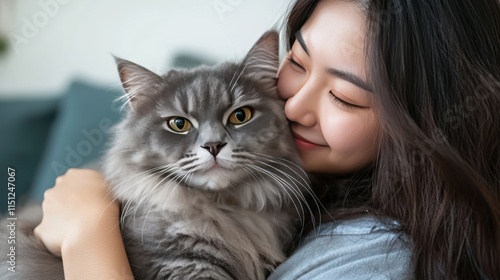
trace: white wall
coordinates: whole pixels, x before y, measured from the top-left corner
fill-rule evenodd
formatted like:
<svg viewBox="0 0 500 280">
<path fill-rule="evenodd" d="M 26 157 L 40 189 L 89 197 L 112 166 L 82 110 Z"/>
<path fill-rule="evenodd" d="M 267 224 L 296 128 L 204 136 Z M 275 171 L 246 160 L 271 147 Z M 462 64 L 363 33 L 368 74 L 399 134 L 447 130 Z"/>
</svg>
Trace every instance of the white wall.
<svg viewBox="0 0 500 280">
<path fill-rule="evenodd" d="M 228 60 L 236 60 L 242 57 L 263 32 L 281 22 L 291 0 L 143 0 L 0 0 L 0 26 L 10 39 L 11 45 L 10 51 L 0 58 L 0 98 L 22 98 L 42 94 L 51 95 L 59 93 L 75 78 L 110 87 L 119 87 L 119 81 L 111 53 L 143 65 L 159 73 L 166 71 L 173 55 L 181 51 L 192 51 L 210 57 L 213 61 Z"/>
</svg>

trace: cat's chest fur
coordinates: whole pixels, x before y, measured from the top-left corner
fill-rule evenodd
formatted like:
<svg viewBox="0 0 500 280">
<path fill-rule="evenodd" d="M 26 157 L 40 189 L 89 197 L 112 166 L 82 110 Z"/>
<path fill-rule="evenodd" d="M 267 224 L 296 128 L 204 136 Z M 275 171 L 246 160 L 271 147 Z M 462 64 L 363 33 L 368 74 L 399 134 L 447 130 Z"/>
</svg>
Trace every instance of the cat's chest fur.
<svg viewBox="0 0 500 280">
<path fill-rule="evenodd" d="M 128 256 L 133 265 L 134 275 L 140 279 L 144 279 L 150 275 L 160 275 L 171 277 L 171 273 L 180 273 L 188 268 L 200 270 L 205 265 L 208 270 L 214 267 L 223 268 L 225 275 L 219 275 L 220 279 L 263 279 L 263 271 L 268 271 L 284 260 L 283 247 L 291 230 L 289 221 L 291 217 L 284 211 L 273 211 L 246 209 L 238 205 L 232 205 L 231 199 L 218 198 L 181 186 L 172 189 L 164 201 L 148 201 L 149 208 L 143 207 L 136 207 L 136 203 L 123 201 L 122 230 Z"/>
</svg>

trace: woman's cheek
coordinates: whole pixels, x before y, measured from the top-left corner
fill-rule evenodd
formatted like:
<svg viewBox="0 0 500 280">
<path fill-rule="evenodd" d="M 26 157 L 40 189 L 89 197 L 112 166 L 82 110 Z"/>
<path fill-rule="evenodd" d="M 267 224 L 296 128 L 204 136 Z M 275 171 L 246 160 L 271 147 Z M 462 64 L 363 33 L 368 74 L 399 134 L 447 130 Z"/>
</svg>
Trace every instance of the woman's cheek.
<svg viewBox="0 0 500 280">
<path fill-rule="evenodd" d="M 323 135 L 329 146 L 333 148 L 338 157 L 351 160 L 350 164 L 359 167 L 374 160 L 377 153 L 377 136 L 380 131 L 380 127 L 371 113 L 365 112 L 356 115 L 339 110 L 322 124 L 322 127 L 328 128 L 322 131 Z"/>
<path fill-rule="evenodd" d="M 301 80 L 292 68 L 287 65 L 283 65 L 280 72 L 279 72 L 277 85 L 278 93 L 281 99 L 286 100 L 292 97 L 300 90 L 301 86 Z"/>
</svg>

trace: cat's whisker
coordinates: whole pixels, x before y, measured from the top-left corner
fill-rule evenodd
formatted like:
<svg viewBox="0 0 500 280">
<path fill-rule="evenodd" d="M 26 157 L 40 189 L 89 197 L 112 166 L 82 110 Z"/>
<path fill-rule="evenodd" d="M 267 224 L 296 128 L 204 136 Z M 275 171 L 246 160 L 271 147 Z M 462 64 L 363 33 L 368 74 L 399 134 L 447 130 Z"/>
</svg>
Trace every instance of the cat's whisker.
<svg viewBox="0 0 500 280">
<path fill-rule="evenodd" d="M 292 176 L 292 184 L 290 184 L 286 182 L 282 182 L 284 187 L 288 186 L 291 192 L 293 192 L 295 196 L 296 197 L 300 200 L 303 201 L 309 211 L 312 223 L 315 224 L 315 217 L 305 198 L 302 194 L 299 187 L 296 185 L 294 181 L 295 181 L 299 182 L 294 178 Z M 271 165 L 267 164 L 264 164 L 270 169 L 276 170 L 285 176 L 287 175 L 287 173 Z M 304 225 L 304 220 L 302 220 L 302 230 L 304 229 L 305 223 Z M 301 205 L 300 203 L 302 211 L 303 210 L 302 206 L 302 202 Z M 304 215 L 306 213 L 302 212 L 303 216 Z M 319 212 L 319 208 L 318 206 L 318 210 Z"/>
<path fill-rule="evenodd" d="M 324 206 L 314 192 L 309 186 L 310 185 L 310 181 L 307 175 L 303 169 L 301 167 L 294 163 L 288 160 L 282 158 L 278 158 L 272 157 L 268 155 L 256 153 L 255 154 L 266 158 L 270 161 L 281 165 L 284 166 L 293 172 L 304 181 L 304 185 L 301 184 L 304 188 L 309 194 L 313 200 L 318 211 L 319 214 L 321 212 L 320 208 L 324 209 L 327 214 L 328 212 L 327 210 Z M 297 173 L 296 169 L 291 168 L 290 165 L 292 165 L 302 172 L 301 173 L 305 176 L 301 176 L 301 175 Z M 313 231 L 316 227 L 316 223 L 313 221 L 315 221 L 314 216 L 312 217 Z"/>
<path fill-rule="evenodd" d="M 266 175 L 273 179 L 276 182 L 281 186 L 282 186 L 284 191 L 289 195 L 289 191 L 293 191 L 292 192 L 297 199 L 299 199 L 299 198 L 295 192 L 291 189 L 289 184 L 282 178 L 278 175 L 272 172 L 257 165 L 250 165 L 251 168 L 253 168 L 261 173 Z M 297 213 L 299 217 L 303 224 L 304 222 L 305 212 L 303 207 L 301 203 L 297 204 L 293 198 L 292 197 L 291 201 L 296 209 Z M 299 210 L 299 206 L 301 210 L 300 212 Z"/>
<path fill-rule="evenodd" d="M 256 168 L 252 168 L 253 163 L 246 165 L 242 165 L 242 166 L 245 170 L 249 171 L 259 184 L 262 185 L 266 184 L 264 177 L 264 174 L 263 174 L 257 170 L 255 172 L 251 169 L 255 169 Z M 279 200 L 279 205 L 282 205 L 283 203 L 283 197 L 280 195 L 276 195 Z M 255 174 L 259 175 L 259 177 L 258 178 Z M 286 193 L 287 192 L 289 191 L 285 189 Z M 251 166 L 248 166 L 249 165 Z"/>
<path fill-rule="evenodd" d="M 121 188 L 122 185 L 125 185 L 130 181 L 138 177 L 145 176 L 147 176 L 150 171 L 158 169 L 160 167 L 156 167 L 140 172 L 136 172 L 138 173 L 124 180 L 120 183 L 115 186 L 116 189 Z M 106 199 L 108 195 L 113 195 L 113 193 L 110 189 L 106 195 L 105 197 Z"/>
<path fill-rule="evenodd" d="M 309 186 L 309 184 L 303 184 L 296 179 L 295 177 L 291 176 L 292 177 L 288 177 L 292 180 L 293 185 L 296 187 L 298 192 L 302 194 L 301 189 L 303 189 L 307 190 L 310 195 L 312 196 L 314 201 L 315 201 L 318 212 L 318 213 L 321 211 L 315 195 Z M 266 166 L 279 172 L 285 176 L 289 174 L 273 166 L 264 162 L 260 161 L 260 163 L 265 165 Z M 273 158 L 273 162 L 277 163 L 291 170 L 300 177 L 298 173 L 294 170 L 289 167 L 288 165 L 279 163 L 279 162 L 274 159 Z M 312 218 L 314 222 L 314 216 L 312 212 L 312 210 L 304 197 L 303 201 L 307 206 L 308 207 L 312 217 Z M 295 184 L 297 183 L 303 188 L 301 188 Z"/>
<path fill-rule="evenodd" d="M 167 186 L 170 187 L 168 188 L 173 190 L 170 192 L 170 196 L 174 190 L 180 185 L 184 183 L 182 182 L 188 177 L 190 173 L 179 173 L 181 174 L 176 174 L 169 182 Z M 172 187 L 169 186 L 173 184 L 175 183 L 175 184 L 172 189 Z"/>
<path fill-rule="evenodd" d="M 169 167 L 169 166 L 173 166 L 175 164 L 167 164 L 169 165 L 164 165 L 158 166 L 142 171 L 138 171 L 137 174 L 134 175 L 129 177 L 130 178 L 125 179 L 120 183 L 115 186 L 116 189 L 118 189 L 122 187 L 124 185 L 126 185 L 131 181 L 139 177 L 152 175 L 150 173 L 156 174 L 155 173 L 155 172 Z M 140 180 L 140 182 L 145 179 L 146 178 L 144 178 Z M 123 190 L 126 191 L 128 190 Z"/>
<path fill-rule="evenodd" d="M 297 183 L 304 189 L 308 191 L 311 196 L 315 197 L 315 195 L 310 187 L 310 181 L 307 175 L 300 166 L 299 166 L 288 160 L 280 158 L 274 158 L 266 155 L 260 154 L 257 155 L 268 157 L 265 159 L 259 159 L 262 161 L 259 161 L 269 167 L 274 168 L 279 171 L 283 174 L 288 174 L 288 173 L 275 167 L 270 164 L 265 163 L 266 161 L 272 163 L 279 164 L 279 165 L 284 167 L 291 171 L 295 174 L 301 179 L 303 179 L 301 183 L 296 177 L 292 176 L 290 177 L 293 181 Z M 302 174 L 297 173 L 297 169 L 303 172 L 302 173 Z M 290 163 L 295 167 L 297 168 L 291 168 Z"/>
<path fill-rule="evenodd" d="M 263 184 L 263 181 L 257 177 L 253 171 L 254 170 L 252 170 L 246 166 L 245 165 L 241 165 L 242 169 L 254 179 L 256 180 L 254 181 L 261 183 L 259 184 Z M 262 174 L 260 177 L 262 178 Z M 259 174 L 258 172 L 257 174 Z"/>
<path fill-rule="evenodd" d="M 120 196 L 125 192 L 128 192 L 131 188 L 135 188 L 135 191 L 132 193 L 131 197 L 136 197 L 138 193 L 139 194 L 144 190 L 140 187 L 141 186 L 137 187 L 138 184 L 143 184 L 143 180 L 145 185 L 157 178 L 157 176 L 156 172 L 152 174 L 150 169 L 149 172 L 144 172 L 142 176 L 144 177 L 134 184 L 130 184 L 129 188 L 124 189 L 124 191 Z M 123 218 L 127 216 L 129 212 L 128 209 L 131 212 L 135 211 L 132 209 L 130 209 L 131 203 L 134 200 L 129 200 L 131 201 L 127 201 L 127 203 L 124 208 L 126 209 L 125 214 L 124 212 Z M 135 177 L 128 179 L 127 181 L 129 182 L 135 179 Z M 138 204 L 137 202 L 136 209 L 140 204 L 140 200 Z M 158 168 L 153 168 L 155 171 L 160 169 Z"/>
<path fill-rule="evenodd" d="M 134 176 L 122 182 L 123 185 L 124 184 L 135 178 L 142 176 L 146 176 L 147 177 L 142 178 L 141 181 L 145 179 L 149 176 L 148 172 L 155 170 L 162 167 L 157 167 L 142 171 L 144 172 L 139 172 Z M 98 219 L 98 221 L 101 219 L 103 214 L 112 203 L 117 200 L 119 196 L 115 196 L 111 202 L 105 207 L 101 213 Z M 131 185 L 124 189 L 124 192 L 129 190 L 128 189 L 135 187 L 131 184 Z M 109 190 L 106 195 L 105 198 L 109 195 L 112 195 L 112 190 Z M 125 211 L 126 213 L 127 206 L 127 202 L 123 208 Z M 120 184 L 116 185 L 118 186 L 122 184 Z M 122 218 L 119 219 L 122 220 Z"/>
<path fill-rule="evenodd" d="M 180 174 L 175 174 L 165 185 L 164 187 L 169 190 L 170 190 L 169 194 L 166 196 L 165 200 L 168 201 L 170 196 L 179 186 L 182 182 L 186 176 L 189 176 L 189 173 L 178 173 Z"/>
<path fill-rule="evenodd" d="M 167 183 L 165 187 L 167 187 L 171 180 L 177 176 L 173 174 L 172 175 L 171 172 L 176 170 L 177 168 L 175 164 L 171 164 L 166 166 L 157 173 L 155 177 L 147 182 L 145 183 L 148 184 L 152 181 L 155 180 L 160 177 L 164 177 L 156 184 L 151 188 L 154 189 L 159 185 L 161 185 L 164 181 L 168 179 Z M 142 204 L 142 201 L 147 199 L 148 197 L 147 195 L 143 195 L 141 199 L 139 199 L 138 206 Z M 173 175 L 173 178 L 169 178 L 172 176 Z"/>
<path fill-rule="evenodd" d="M 310 181 L 308 177 L 305 177 L 306 179 L 298 174 L 296 173 L 299 177 L 303 178 L 304 182 L 308 181 L 307 182 L 307 184 L 303 185 L 303 190 L 305 190 L 309 195 L 313 202 L 316 207 L 317 213 L 320 213 L 321 209 L 325 210 L 326 214 L 328 212 L 325 207 L 321 202 L 309 185 L 310 185 Z M 319 220 L 316 223 L 316 219 L 314 214 L 309 207 L 310 207 L 311 203 L 306 203 L 309 209 L 311 217 L 311 223 L 313 228 L 313 232 L 317 231 L 316 230 L 316 226 L 317 224 L 321 224 L 321 215 L 317 215 Z M 278 159 L 278 161 L 273 158 L 271 158 L 267 155 L 262 155 L 262 156 L 270 158 L 271 161 L 284 166 L 288 168 L 290 168 L 288 164 L 289 162 L 288 160 L 284 160 L 287 164 L 283 164 Z M 300 167 L 299 170 L 301 170 Z"/>
<path fill-rule="evenodd" d="M 197 161 L 199 159 L 197 158 L 195 159 L 197 160 L 189 164 L 185 165 L 184 164 L 181 168 L 182 171 L 189 172 L 193 172 L 198 170 L 200 165 Z"/>
<path fill-rule="evenodd" d="M 143 173 L 145 177 L 135 183 L 138 184 L 143 182 L 141 181 L 148 180 L 143 184 L 145 185 L 163 175 L 165 175 L 161 173 L 165 173 L 175 168 L 176 167 L 172 164 L 168 164 L 170 165 L 164 165 L 149 169 L 146 174 Z M 127 213 L 134 212 L 134 214 L 136 210 L 130 208 L 131 203 L 128 203 L 132 201 L 132 199 L 125 204 L 122 216 L 122 220 L 129 214 Z M 136 202 L 135 209 L 137 209 L 142 203 L 142 199 L 146 196 L 142 196 L 137 203 Z M 134 197 L 143 190 L 141 188 L 137 188 L 132 195 Z M 127 190 L 124 191 L 128 191 L 130 188 L 136 186 L 132 183 L 131 186 L 125 189 Z M 151 174 L 149 173 L 153 171 L 159 171 L 161 172 L 156 172 Z M 160 171 L 164 170 L 164 172 Z M 128 181 L 132 179 L 127 180 Z"/>
<path fill-rule="evenodd" d="M 137 187 L 131 196 L 134 197 L 138 197 L 136 196 L 142 197 L 134 204 L 131 203 L 135 200 L 132 200 L 128 201 L 125 206 L 124 208 L 124 212 L 121 218 L 122 218 L 123 221 L 129 214 L 129 213 L 133 213 L 133 222 L 135 227 L 135 220 L 137 211 L 142 204 L 142 199 L 146 196 L 142 195 L 138 195 L 140 194 L 144 192 L 145 191 L 141 187 Z M 158 174 L 149 174 L 145 177 L 149 179 L 143 184 L 147 184 L 152 181 L 156 180 L 159 176 Z M 140 184 L 142 180 L 141 180 L 135 184 Z"/>
<path fill-rule="evenodd" d="M 298 182 L 302 187 L 302 189 L 309 189 L 308 185 L 303 185 L 299 182 L 292 176 L 293 177 L 288 177 L 292 180 L 292 184 L 288 184 L 288 183 L 285 185 L 289 186 L 291 191 L 295 193 L 297 198 L 301 198 L 300 199 L 306 206 L 309 211 L 312 223 L 315 224 L 315 216 L 306 199 L 302 193 L 301 188 L 295 183 Z M 282 174 L 282 175 L 287 176 L 287 173 L 269 164 L 262 162 L 260 163 L 266 166 L 270 169 L 275 170 Z M 316 204 L 317 206 L 318 213 L 319 213 L 320 209 L 318 204 Z"/>
<path fill-rule="evenodd" d="M 182 178 L 181 178 L 179 183 L 182 183 L 184 181 L 186 185 L 188 185 L 188 181 L 190 177 L 190 175 L 191 177 L 193 173 L 191 172 L 186 173 Z"/>
<path fill-rule="evenodd" d="M 282 165 L 289 168 L 290 170 L 296 174 L 299 178 L 303 179 L 303 180 L 306 185 L 310 185 L 311 183 L 307 174 L 303 168 L 297 164 L 290 160 L 289 160 L 282 158 L 272 157 L 272 156 L 260 153 L 251 153 L 254 155 L 261 156 L 259 157 L 264 157 L 271 161 Z M 300 174 L 296 171 L 298 170 L 301 171 Z M 291 166 L 295 167 L 295 169 L 290 167 Z"/>
<path fill-rule="evenodd" d="M 281 184 L 280 180 L 275 178 L 276 175 L 271 172 L 270 174 L 266 174 L 272 178 L 281 185 L 283 186 L 283 189 L 286 194 L 290 197 L 290 201 L 291 201 L 294 207 L 300 222 L 301 226 L 301 230 L 300 234 L 302 234 L 302 232 L 305 227 L 305 214 L 304 209 L 301 203 L 295 203 L 297 202 L 293 199 L 292 195 L 296 197 L 298 202 L 299 201 L 301 200 L 298 198 L 296 193 Z M 265 169 L 260 168 L 262 167 L 255 166 L 251 166 L 254 168 L 264 173 L 267 173 Z M 280 199 L 281 201 L 281 196 Z M 300 211 L 299 209 L 300 206 Z"/>
<path fill-rule="evenodd" d="M 304 189 L 308 189 L 309 188 L 308 184 L 304 184 L 298 180 L 293 176 L 289 176 L 288 178 L 292 181 L 293 185 L 299 189 L 300 189 L 298 185 Z M 282 174 L 286 176 L 289 175 L 289 174 L 280 169 L 276 167 L 271 164 L 266 163 L 265 161 L 259 160 L 259 163 L 273 170 L 275 170 Z M 289 167 L 285 165 L 284 165 L 282 166 Z"/>
</svg>

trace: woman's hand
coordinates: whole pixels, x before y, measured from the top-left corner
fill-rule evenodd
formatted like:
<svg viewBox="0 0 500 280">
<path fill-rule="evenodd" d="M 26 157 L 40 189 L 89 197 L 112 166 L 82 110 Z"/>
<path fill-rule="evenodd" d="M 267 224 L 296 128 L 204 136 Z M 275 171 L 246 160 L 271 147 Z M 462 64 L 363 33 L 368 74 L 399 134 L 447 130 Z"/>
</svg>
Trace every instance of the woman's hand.
<svg viewBox="0 0 500 280">
<path fill-rule="evenodd" d="M 34 231 L 36 236 L 41 239 L 50 252 L 63 258 L 64 278 L 70 280 L 91 279 L 134 279 L 128 261 L 119 226 L 119 215 L 120 209 L 119 204 L 112 196 L 101 174 L 93 170 L 69 169 L 66 174 L 57 178 L 55 186 L 45 192 L 43 204 L 43 218 L 40 224 Z"/>
<path fill-rule="evenodd" d="M 35 228 L 34 233 L 45 245 L 49 251 L 56 255 L 61 256 L 61 252 L 65 246 L 69 246 L 90 235 L 97 234 L 104 230 L 108 230 L 112 227 L 118 227 L 119 213 L 119 204 L 110 193 L 102 175 L 98 172 L 93 170 L 75 169 L 70 169 L 64 175 L 57 178 L 54 187 L 45 191 L 43 205 L 43 218 L 41 223 Z"/>
</svg>

